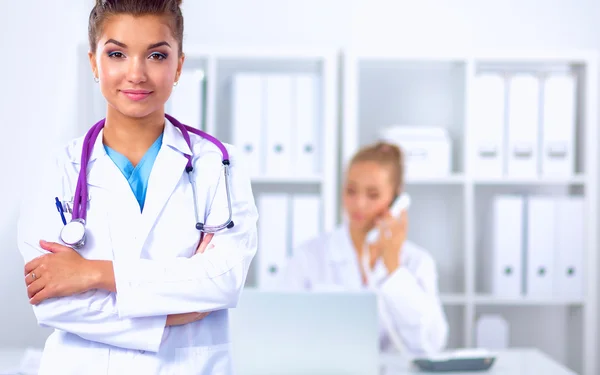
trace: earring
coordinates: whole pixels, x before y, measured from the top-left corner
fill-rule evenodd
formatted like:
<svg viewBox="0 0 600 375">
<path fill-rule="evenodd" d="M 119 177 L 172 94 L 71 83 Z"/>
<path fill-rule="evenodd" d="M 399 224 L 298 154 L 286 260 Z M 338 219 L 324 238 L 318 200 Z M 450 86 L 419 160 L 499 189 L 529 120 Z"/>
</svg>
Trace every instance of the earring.
<svg viewBox="0 0 600 375">
<path fill-rule="evenodd" d="M 94 80 L 97 84 L 99 82 L 99 78 L 98 77 L 94 77 Z"/>
<path fill-rule="evenodd" d="M 178 81 L 175 81 L 173 85 L 174 87 L 178 85 Z"/>
</svg>

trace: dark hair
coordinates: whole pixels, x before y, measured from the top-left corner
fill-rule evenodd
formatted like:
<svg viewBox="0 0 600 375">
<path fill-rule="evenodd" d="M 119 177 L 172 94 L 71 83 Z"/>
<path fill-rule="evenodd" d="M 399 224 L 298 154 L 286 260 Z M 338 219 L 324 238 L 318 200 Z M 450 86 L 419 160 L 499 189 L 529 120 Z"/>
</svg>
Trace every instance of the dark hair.
<svg viewBox="0 0 600 375">
<path fill-rule="evenodd" d="M 382 166 L 390 168 L 390 176 L 394 189 L 401 189 L 403 184 L 403 176 L 404 172 L 403 161 L 404 158 L 401 150 L 397 145 L 383 142 L 379 142 L 372 145 L 369 145 L 362 148 L 351 158 L 350 167 L 356 163 L 368 161 L 374 162 Z"/>
<path fill-rule="evenodd" d="M 101 33 L 103 24 L 107 18 L 114 15 L 121 14 L 127 14 L 136 16 L 147 15 L 164 15 L 172 18 L 171 27 L 174 38 L 178 41 L 179 47 L 179 55 L 182 55 L 182 50 L 184 23 L 183 17 L 180 6 L 183 0 L 96 0 L 96 4 L 90 13 L 88 31 L 90 49 L 93 53 L 96 49 L 98 40 Z"/>
</svg>

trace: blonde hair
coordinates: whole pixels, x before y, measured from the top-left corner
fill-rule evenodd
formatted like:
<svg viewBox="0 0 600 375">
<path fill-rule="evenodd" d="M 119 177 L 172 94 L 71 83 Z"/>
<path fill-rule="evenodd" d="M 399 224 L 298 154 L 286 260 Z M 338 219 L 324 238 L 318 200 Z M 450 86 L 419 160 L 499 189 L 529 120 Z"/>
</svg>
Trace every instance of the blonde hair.
<svg viewBox="0 0 600 375">
<path fill-rule="evenodd" d="M 349 167 L 360 162 L 374 162 L 384 167 L 389 168 L 391 181 L 394 187 L 398 192 L 402 189 L 404 181 L 403 177 L 404 173 L 404 156 L 400 148 L 396 145 L 380 141 L 374 144 L 362 147 L 353 157 L 350 162 Z"/>
</svg>

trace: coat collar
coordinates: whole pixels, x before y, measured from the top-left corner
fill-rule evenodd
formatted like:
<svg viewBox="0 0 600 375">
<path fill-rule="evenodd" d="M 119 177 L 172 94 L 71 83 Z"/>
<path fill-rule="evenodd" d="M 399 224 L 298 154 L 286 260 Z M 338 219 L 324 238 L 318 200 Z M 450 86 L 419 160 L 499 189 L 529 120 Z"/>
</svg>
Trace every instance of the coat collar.
<svg viewBox="0 0 600 375">
<path fill-rule="evenodd" d="M 348 262 L 352 260 L 352 257 L 356 257 L 353 242 L 352 244 L 349 228 L 345 223 L 336 229 L 332 234 L 329 239 L 330 243 L 328 247 L 331 249 L 330 254 L 330 258 L 331 262 L 339 264 Z"/>
<path fill-rule="evenodd" d="M 163 146 L 168 146 L 176 150 L 185 155 L 192 155 L 192 150 L 185 140 L 179 129 L 166 118 L 165 119 L 165 124 L 163 134 Z M 103 128 L 94 143 L 89 162 L 91 163 L 100 158 L 107 156 L 107 154 L 103 142 Z M 78 146 L 73 148 L 78 151 L 71 153 L 71 161 L 77 164 L 81 164 L 81 156 L 85 137 L 80 137 L 75 144 Z"/>
<path fill-rule="evenodd" d="M 344 282 L 352 285 L 355 281 L 360 279 L 360 271 L 362 260 L 358 258 L 351 239 L 350 230 L 348 225 L 345 223 L 332 233 L 329 244 L 330 252 L 330 262 L 336 267 L 349 267 L 349 271 L 343 273 L 348 277 Z M 387 275 L 387 270 L 382 260 L 380 258 L 376 263 L 374 269 L 370 271 L 370 277 L 377 282 L 383 280 Z M 401 252 L 401 259 L 405 253 Z"/>
</svg>

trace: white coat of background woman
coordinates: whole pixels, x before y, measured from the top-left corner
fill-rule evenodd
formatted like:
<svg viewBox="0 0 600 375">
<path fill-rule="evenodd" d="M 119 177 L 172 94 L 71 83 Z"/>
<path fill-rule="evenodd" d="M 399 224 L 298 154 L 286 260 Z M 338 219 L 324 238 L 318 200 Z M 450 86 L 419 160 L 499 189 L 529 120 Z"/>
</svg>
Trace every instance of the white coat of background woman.
<svg viewBox="0 0 600 375">
<path fill-rule="evenodd" d="M 98 0 L 89 17 L 90 61 L 94 78 L 107 102 L 106 123 L 93 145 L 87 171 L 87 234 L 85 246 L 77 251 L 62 244 L 59 234 L 64 225 L 54 200 L 72 199 L 81 165 L 83 137 L 74 140 L 61 150 L 52 164 L 29 190 L 19 222 L 18 246 L 25 262 L 24 272 L 28 295 L 39 325 L 55 329 L 46 342 L 39 375 L 206 374 L 230 374 L 231 367 L 227 309 L 236 305 L 257 247 L 257 214 L 249 177 L 236 149 L 229 145 L 231 200 L 233 227 L 202 237 L 196 226 L 196 212 L 207 219 L 205 223 L 221 224 L 229 215 L 220 149 L 205 138 L 190 133 L 190 145 L 179 129 L 165 116 L 165 105 L 179 78 L 184 61 L 182 49 L 183 23 L 180 0 Z M 192 158 L 197 198 L 197 208 L 186 168 L 188 157 Z"/>
<path fill-rule="evenodd" d="M 367 275 L 370 275 L 381 300 L 380 313 L 381 328 L 380 333 L 381 350 L 386 351 L 402 350 L 407 355 L 427 355 L 443 350 L 447 344 L 448 326 L 438 293 L 438 277 L 434 260 L 425 250 L 407 240 L 407 212 L 403 211 L 400 217 L 392 217 L 389 211 L 390 204 L 402 191 L 403 168 L 401 151 L 396 145 L 378 143 L 359 150 L 350 163 L 346 173 L 343 191 L 343 204 L 347 220 L 335 230 L 307 242 L 296 249 L 282 276 L 282 287 L 286 289 L 299 290 L 341 289 L 351 291 L 367 289 Z M 379 239 L 373 244 L 364 245 L 367 234 L 374 227 L 380 231 Z M 393 338 L 397 338 L 401 342 L 395 345 Z M 366 255 L 368 262 L 361 261 Z"/>
</svg>

